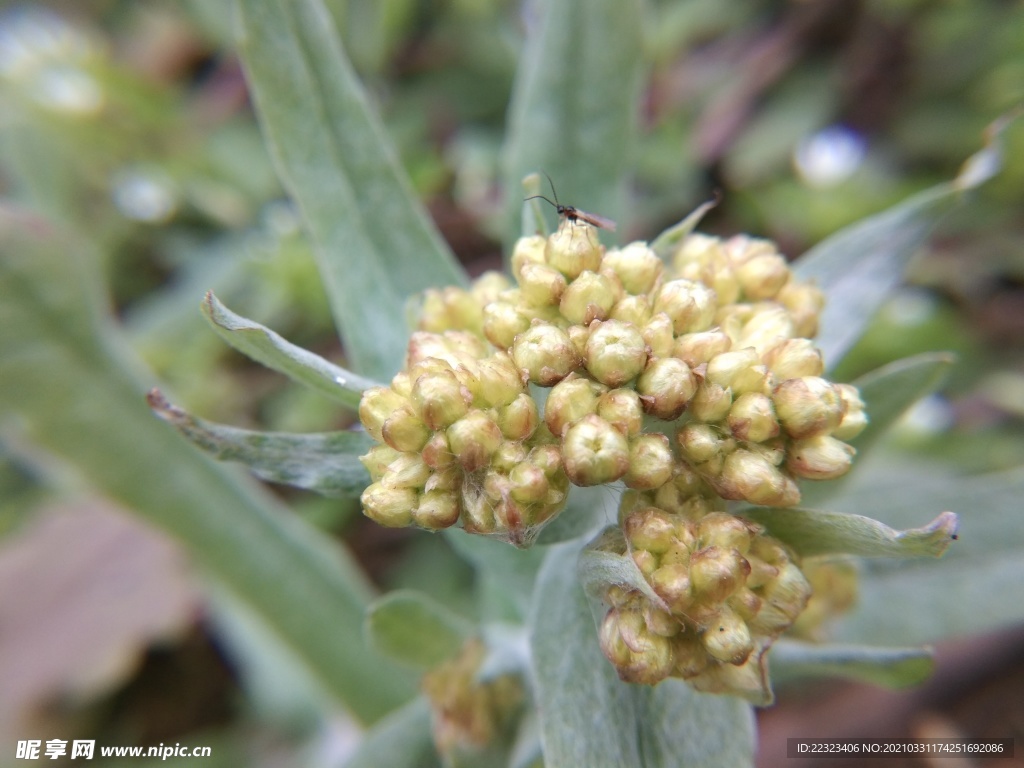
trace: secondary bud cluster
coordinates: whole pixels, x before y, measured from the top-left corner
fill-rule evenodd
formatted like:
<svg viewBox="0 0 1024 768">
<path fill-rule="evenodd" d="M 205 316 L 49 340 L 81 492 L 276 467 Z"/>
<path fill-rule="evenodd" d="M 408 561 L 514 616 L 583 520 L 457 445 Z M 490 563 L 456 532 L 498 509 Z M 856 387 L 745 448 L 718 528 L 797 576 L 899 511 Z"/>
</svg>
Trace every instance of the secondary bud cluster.
<svg viewBox="0 0 1024 768">
<path fill-rule="evenodd" d="M 527 543 L 535 530 L 563 507 L 569 489 L 561 455 L 541 425 L 535 401 L 529 395 L 508 353 L 491 351 L 483 341 L 469 333 L 448 331 L 442 334 L 419 332 L 412 336 L 405 370 L 394 377 L 390 386 L 367 389 L 360 403 L 360 418 L 369 435 L 382 443 L 361 458 L 373 481 L 361 495 L 365 514 L 380 524 L 392 527 L 415 525 L 434 531 L 460 522 L 467 531 L 498 535 L 520 545 Z"/>
<path fill-rule="evenodd" d="M 764 534 L 759 526 L 724 512 L 711 510 L 713 503 L 696 495 L 681 515 L 648 504 L 652 494 L 626 494 L 622 554 L 630 556 L 656 598 L 634 588 L 610 585 L 604 597 L 611 607 L 601 624 L 600 640 L 603 651 L 625 681 L 653 684 L 669 676 L 687 679 L 696 689 L 714 692 L 755 692 L 762 675 L 762 656 L 777 636 L 791 626 L 809 599 L 811 588 L 790 553 L 780 542 Z"/>
<path fill-rule="evenodd" d="M 503 738 L 520 709 L 524 698 L 523 688 L 519 680 L 511 675 L 503 675 L 482 683 L 477 677 L 486 652 L 481 641 L 471 640 L 462 649 L 458 656 L 427 673 L 422 682 L 422 689 L 431 706 L 433 739 L 439 753 L 451 759 L 456 753 L 477 753 Z"/>
</svg>

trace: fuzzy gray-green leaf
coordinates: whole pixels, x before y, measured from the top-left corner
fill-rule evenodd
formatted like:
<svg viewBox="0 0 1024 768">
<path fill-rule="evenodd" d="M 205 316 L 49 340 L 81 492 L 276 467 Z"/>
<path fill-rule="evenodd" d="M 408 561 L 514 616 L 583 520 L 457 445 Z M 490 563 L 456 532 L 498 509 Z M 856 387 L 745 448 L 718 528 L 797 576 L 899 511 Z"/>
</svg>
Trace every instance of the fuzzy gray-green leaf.
<svg viewBox="0 0 1024 768">
<path fill-rule="evenodd" d="M 359 372 L 386 380 L 401 366 L 408 335 L 404 322 L 404 307 L 408 297 L 428 287 L 465 284 L 465 277 L 416 198 L 384 130 L 346 57 L 330 17 L 319 0 L 238 0 L 241 38 L 240 50 L 260 121 L 285 186 L 298 205 L 310 234 L 332 307 L 348 354 Z"/>
<path fill-rule="evenodd" d="M 891 688 L 900 688 L 919 684 L 931 676 L 935 665 L 932 651 L 928 648 L 897 648 L 838 644 L 830 643 L 821 645 L 801 642 L 783 638 L 777 641 L 771 649 L 770 658 L 773 679 L 781 683 L 791 679 L 815 677 L 834 677 L 870 683 Z"/>
<path fill-rule="evenodd" d="M 942 512 L 930 523 L 922 527 L 901 531 L 895 530 L 871 518 L 856 515 L 795 508 L 752 508 L 742 510 L 741 514 L 765 526 L 769 534 L 792 546 L 802 556 L 830 554 L 848 554 L 872 557 L 941 557 L 956 536 L 958 517 L 951 512 Z"/>
<path fill-rule="evenodd" d="M 366 733 L 355 754 L 344 764 L 344 768 L 379 768 L 383 766 L 390 768 L 440 768 L 441 763 L 436 753 L 431 732 L 431 715 L 429 705 L 425 698 L 419 697 L 389 715 Z"/>
<path fill-rule="evenodd" d="M 372 646 L 392 659 L 424 669 L 432 668 L 455 656 L 474 630 L 471 624 L 425 594 L 407 590 L 390 593 L 380 598 L 369 607 L 366 618 L 365 629 Z"/>
<path fill-rule="evenodd" d="M 370 484 L 370 476 L 357 458 L 375 444 L 366 433 L 344 431 L 311 434 L 271 433 L 236 428 L 199 419 L 170 404 L 159 390 L 153 389 L 148 396 L 149 404 L 156 414 L 172 425 L 196 446 L 218 460 L 242 462 L 257 476 L 264 480 L 314 491 L 327 496 L 356 497 Z"/>
<path fill-rule="evenodd" d="M 286 375 L 352 408 L 358 408 L 362 392 L 369 387 L 378 386 L 378 382 L 364 378 L 333 364 L 317 355 L 287 341 L 273 331 L 255 322 L 242 317 L 230 311 L 211 293 L 207 293 L 202 305 L 203 313 L 220 336 L 233 347 L 252 359 L 270 368 Z"/>
</svg>

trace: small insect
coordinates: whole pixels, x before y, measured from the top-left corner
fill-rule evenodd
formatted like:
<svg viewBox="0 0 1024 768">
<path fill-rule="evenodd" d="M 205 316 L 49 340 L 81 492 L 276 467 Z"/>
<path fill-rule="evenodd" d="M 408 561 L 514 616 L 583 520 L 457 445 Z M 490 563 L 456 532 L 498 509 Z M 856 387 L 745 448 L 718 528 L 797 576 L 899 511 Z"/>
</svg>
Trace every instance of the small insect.
<svg viewBox="0 0 1024 768">
<path fill-rule="evenodd" d="M 551 187 L 554 198 L 554 202 L 543 195 L 532 195 L 524 200 L 543 199 L 554 207 L 559 216 L 565 218 L 572 224 L 581 221 L 590 225 L 613 232 L 617 229 L 614 221 L 596 214 L 589 213 L 568 205 L 563 205 L 559 203 L 553 182 L 550 177 L 545 173 Z"/>
</svg>

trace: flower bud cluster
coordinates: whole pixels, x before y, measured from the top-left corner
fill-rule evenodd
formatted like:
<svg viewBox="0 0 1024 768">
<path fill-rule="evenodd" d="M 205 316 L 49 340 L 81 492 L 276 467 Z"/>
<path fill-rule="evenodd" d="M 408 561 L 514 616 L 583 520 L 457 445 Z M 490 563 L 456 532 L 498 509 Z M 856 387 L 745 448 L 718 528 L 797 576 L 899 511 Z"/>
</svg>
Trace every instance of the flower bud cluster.
<svg viewBox="0 0 1024 768">
<path fill-rule="evenodd" d="M 423 679 L 422 689 L 431 707 L 433 739 L 439 754 L 450 758 L 456 753 L 477 752 L 493 744 L 504 736 L 522 705 L 524 694 L 521 682 L 514 675 L 503 675 L 483 683 L 477 679 L 485 654 L 484 645 L 478 640 L 471 640 L 461 650 L 458 656 L 428 672 Z"/>
<path fill-rule="evenodd" d="M 780 542 L 764 534 L 760 526 L 730 514 L 712 510 L 713 501 L 692 496 L 684 514 L 673 514 L 646 503 L 652 494 L 627 494 L 623 507 L 631 510 L 623 517 L 624 553 L 630 556 L 657 599 L 637 589 L 611 584 L 604 597 L 611 606 L 601 625 L 600 640 L 603 651 L 625 681 L 653 684 L 669 676 L 687 679 L 696 689 L 714 692 L 742 690 L 741 677 L 760 678 L 763 653 L 779 634 L 791 626 L 805 606 L 812 590 L 791 554 Z"/>
<path fill-rule="evenodd" d="M 564 506 L 569 484 L 560 453 L 541 424 L 536 406 L 508 353 L 492 351 L 480 338 L 465 332 L 448 331 L 442 334 L 419 332 L 412 336 L 405 369 L 394 377 L 390 386 L 367 389 L 360 403 L 360 418 L 367 432 L 381 443 L 361 458 L 373 482 L 362 494 L 363 510 L 372 520 L 389 527 L 417 526 L 437 531 L 460 522 L 467 531 L 500 536 L 519 545 L 527 543 L 535 530 Z"/>
</svg>

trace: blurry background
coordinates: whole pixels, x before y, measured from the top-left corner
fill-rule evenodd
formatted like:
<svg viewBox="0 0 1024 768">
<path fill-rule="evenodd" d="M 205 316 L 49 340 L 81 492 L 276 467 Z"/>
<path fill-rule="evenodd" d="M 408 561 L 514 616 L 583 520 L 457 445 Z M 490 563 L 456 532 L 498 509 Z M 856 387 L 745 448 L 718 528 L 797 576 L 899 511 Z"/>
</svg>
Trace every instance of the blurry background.
<svg viewBox="0 0 1024 768">
<path fill-rule="evenodd" d="M 179 404 L 206 418 L 242 426 L 294 431 L 343 429 L 352 415 L 242 358 L 210 333 L 197 308 L 204 291 L 212 288 L 234 310 L 331 359 L 343 361 L 311 255 L 263 146 L 233 49 L 230 2 L 71 0 L 0 6 L 0 209 L 39 228 L 56 230 L 105 290 L 131 344 Z M 720 190 L 721 202 L 704 221 L 707 232 L 770 237 L 793 258 L 836 229 L 955 175 L 991 121 L 1024 103 L 1024 4 L 1005 0 L 765 1 L 653 0 L 648 3 L 645 95 L 630 184 L 630 218 L 619 222 L 622 240 L 652 237 Z M 0 742 L 70 732 L 108 744 L 212 744 L 216 765 L 335 765 L 355 733 L 344 720 L 325 722 L 289 688 L 288 677 L 248 678 L 225 619 L 181 548 L 86 489 L 76 472 L 25 440 L 17 415 L 4 413 L 0 432 Z M 948 221 L 913 265 L 909 279 L 836 374 L 842 381 L 914 352 L 953 349 L 961 360 L 945 389 L 913 409 L 890 442 L 901 455 L 975 473 L 1024 464 L 1024 131 L 1017 125 L 1008 132 L 1004 171 Z M 472 274 L 501 265 L 501 170 L 505 115 L 530 5 L 506 0 L 327 0 L 353 62 L 376 103 L 407 170 L 445 238 Z M 1024 735 L 1024 632 L 1009 630 L 940 647 L 938 675 L 926 687 L 902 694 L 836 684 L 780 690 L 780 705 L 762 714 L 762 766 L 781 765 L 787 735 Z M 356 505 L 275 488 L 296 513 L 346 541 L 374 581 L 385 589 L 414 584 L 458 608 L 469 603 L 470 572 L 439 537 L 382 529 L 363 519 Z M 871 765 L 924 765 L 907 759 Z"/>
</svg>

